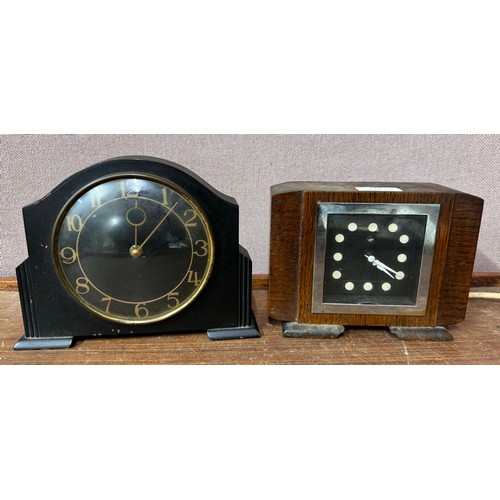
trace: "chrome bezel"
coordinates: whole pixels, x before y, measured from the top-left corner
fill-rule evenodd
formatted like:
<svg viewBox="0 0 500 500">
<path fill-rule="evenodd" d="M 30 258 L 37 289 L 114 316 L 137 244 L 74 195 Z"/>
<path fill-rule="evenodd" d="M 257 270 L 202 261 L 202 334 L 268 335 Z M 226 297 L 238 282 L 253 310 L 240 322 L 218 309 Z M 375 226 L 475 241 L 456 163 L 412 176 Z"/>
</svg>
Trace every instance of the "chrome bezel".
<svg viewBox="0 0 500 500">
<path fill-rule="evenodd" d="M 440 204 L 431 204 L 347 203 L 318 202 L 317 209 L 316 229 L 311 310 L 314 313 L 367 314 L 390 314 L 424 316 L 426 311 L 431 275 L 435 243 L 440 210 Z M 327 220 L 329 214 L 341 214 L 364 215 L 369 214 L 396 215 L 426 215 L 427 219 L 422 254 L 416 301 L 414 305 L 359 304 L 329 303 L 323 302 L 323 291 L 326 251 L 327 227 Z"/>
</svg>

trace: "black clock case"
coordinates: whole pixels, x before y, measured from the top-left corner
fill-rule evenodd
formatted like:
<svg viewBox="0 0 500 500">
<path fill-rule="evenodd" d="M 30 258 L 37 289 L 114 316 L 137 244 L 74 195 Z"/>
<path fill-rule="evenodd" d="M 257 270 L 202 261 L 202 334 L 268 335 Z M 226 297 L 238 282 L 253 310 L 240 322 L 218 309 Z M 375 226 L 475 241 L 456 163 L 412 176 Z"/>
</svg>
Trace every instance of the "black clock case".
<svg viewBox="0 0 500 500">
<path fill-rule="evenodd" d="M 217 191 L 202 179 L 178 164 L 162 159 L 135 156 L 110 159 L 89 167 L 69 177 L 41 200 L 23 208 L 23 216 L 29 257 L 16 269 L 25 333 L 13 349 L 41 349 L 70 347 L 75 337 L 132 335 L 207 331 L 210 339 L 243 338 L 259 337 L 251 306 L 252 263 L 247 251 L 239 245 L 239 208 L 235 199 Z M 68 200 L 103 177 L 128 175 L 133 174 L 151 175 L 177 185 L 196 200 L 205 213 L 213 233 L 215 258 L 211 275 L 205 287 L 192 304 L 171 317 L 155 323 L 134 325 L 122 324 L 101 318 L 91 313 L 70 296 L 60 282 L 56 273 L 53 258 L 53 230 L 57 220 Z"/>
</svg>

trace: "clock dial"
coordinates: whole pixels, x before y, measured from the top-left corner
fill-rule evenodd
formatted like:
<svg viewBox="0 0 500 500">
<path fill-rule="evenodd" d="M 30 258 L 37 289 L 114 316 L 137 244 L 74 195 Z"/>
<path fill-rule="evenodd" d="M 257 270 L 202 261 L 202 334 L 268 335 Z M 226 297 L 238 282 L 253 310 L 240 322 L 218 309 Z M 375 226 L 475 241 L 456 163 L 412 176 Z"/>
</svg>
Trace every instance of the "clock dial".
<svg viewBox="0 0 500 500">
<path fill-rule="evenodd" d="M 411 314 L 422 314 L 425 310 L 432 265 L 439 206 L 427 204 L 348 204 L 319 202 L 318 206 L 313 279 L 312 312 L 335 312 L 346 313 L 363 311 L 367 314 L 377 314 L 383 309 L 386 313 Z"/>
<path fill-rule="evenodd" d="M 324 281 L 323 292 L 323 302 L 328 303 L 398 305 L 415 305 L 417 295 L 427 219 L 427 215 L 339 214 L 329 214 L 327 220 Z"/>
<path fill-rule="evenodd" d="M 200 207 L 184 192 L 172 184 L 168 184 L 154 178 L 137 176 L 106 179 L 85 190 L 70 202 L 60 216 L 54 235 L 54 257 L 59 277 L 63 284 L 84 307 L 107 319 L 123 323 L 152 323 L 176 314 L 194 300 L 203 289 L 209 278 L 213 264 L 214 248 L 210 227 Z"/>
</svg>

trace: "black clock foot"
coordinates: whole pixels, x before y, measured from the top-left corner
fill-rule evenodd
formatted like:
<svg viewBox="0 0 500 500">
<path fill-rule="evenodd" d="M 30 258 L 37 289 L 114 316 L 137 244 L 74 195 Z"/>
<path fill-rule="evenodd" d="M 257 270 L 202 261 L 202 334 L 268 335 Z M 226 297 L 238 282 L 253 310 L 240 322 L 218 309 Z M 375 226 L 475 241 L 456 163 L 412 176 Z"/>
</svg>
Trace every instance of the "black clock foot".
<svg viewBox="0 0 500 500">
<path fill-rule="evenodd" d="M 449 341 L 454 339 L 446 328 L 441 326 L 437 326 L 435 327 L 389 327 L 390 332 L 402 340 L 418 340 L 441 341 Z"/>
<path fill-rule="evenodd" d="M 59 349 L 70 348 L 72 344 L 74 337 L 43 338 L 27 338 L 23 336 L 16 343 L 13 348 L 15 350 L 31 350 L 54 349 Z"/>
<path fill-rule="evenodd" d="M 283 334 L 286 337 L 298 337 L 296 338 L 305 337 L 328 338 L 336 338 L 344 332 L 344 325 L 312 324 L 308 324 L 293 322 L 285 322 L 282 324 Z"/>
<path fill-rule="evenodd" d="M 255 338 L 259 338 L 260 334 L 256 323 L 254 315 L 252 310 L 251 315 L 251 321 L 250 325 L 238 327 L 220 328 L 208 329 L 207 332 L 209 339 L 214 340 L 227 340 L 234 339 Z"/>
</svg>

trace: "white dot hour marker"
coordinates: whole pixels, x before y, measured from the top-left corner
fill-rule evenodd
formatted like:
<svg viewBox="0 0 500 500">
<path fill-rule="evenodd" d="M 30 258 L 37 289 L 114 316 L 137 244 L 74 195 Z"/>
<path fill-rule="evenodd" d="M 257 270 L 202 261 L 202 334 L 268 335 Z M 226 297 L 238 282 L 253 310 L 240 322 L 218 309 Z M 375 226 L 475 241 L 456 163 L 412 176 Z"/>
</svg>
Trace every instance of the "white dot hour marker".
<svg viewBox="0 0 500 500">
<path fill-rule="evenodd" d="M 400 280 L 404 279 L 405 275 L 404 272 L 400 271 L 398 271 L 395 276 L 396 278 L 396 279 Z"/>
<path fill-rule="evenodd" d="M 407 258 L 406 254 L 399 254 L 397 258 L 398 261 L 402 263 L 406 262 Z"/>
<path fill-rule="evenodd" d="M 335 237 L 336 242 L 340 243 L 344 241 L 344 239 L 345 239 L 343 234 L 337 234 Z"/>
<path fill-rule="evenodd" d="M 387 291 L 388 291 L 392 288 L 391 287 L 390 283 L 386 282 L 384 283 L 383 283 L 381 287 L 382 287 L 382 290 Z"/>
<path fill-rule="evenodd" d="M 348 230 L 352 232 L 356 231 L 358 226 L 357 225 L 357 224 L 353 222 L 348 225 Z"/>
<path fill-rule="evenodd" d="M 410 238 L 406 235 L 402 235 L 399 240 L 400 240 L 400 242 L 404 244 L 408 243 L 409 239 Z"/>
<path fill-rule="evenodd" d="M 398 228 L 398 225 L 394 223 L 391 223 L 388 227 L 388 229 L 389 231 L 395 233 L 393 232 L 397 232 Z"/>
<path fill-rule="evenodd" d="M 369 282 L 365 282 L 367 283 L 364 283 L 363 287 L 365 291 L 371 291 L 373 288 L 373 284 Z"/>
<path fill-rule="evenodd" d="M 342 275 L 340 271 L 335 271 L 332 273 L 332 277 L 335 279 L 340 279 Z"/>
<path fill-rule="evenodd" d="M 333 255 L 333 259 L 336 261 L 341 261 L 343 257 L 343 255 L 342 254 L 337 252 Z"/>
<path fill-rule="evenodd" d="M 378 225 L 375 223 L 370 223 L 368 226 L 368 230 L 371 232 L 376 232 L 378 229 Z"/>
<path fill-rule="evenodd" d="M 349 291 L 352 291 L 354 288 L 354 284 L 351 282 L 346 282 L 345 285 L 345 289 Z"/>
</svg>

